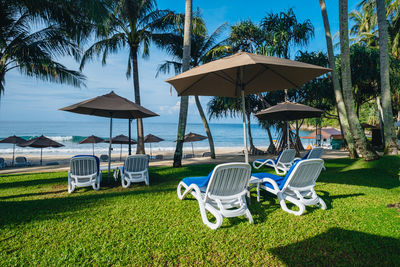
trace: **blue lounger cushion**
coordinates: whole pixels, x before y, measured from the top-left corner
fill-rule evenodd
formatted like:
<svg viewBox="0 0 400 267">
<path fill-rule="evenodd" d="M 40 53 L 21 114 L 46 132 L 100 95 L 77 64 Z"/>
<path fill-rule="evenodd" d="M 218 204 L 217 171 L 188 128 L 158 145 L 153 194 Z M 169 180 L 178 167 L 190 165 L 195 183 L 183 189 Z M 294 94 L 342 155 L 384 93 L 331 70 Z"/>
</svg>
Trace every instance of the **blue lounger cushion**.
<svg viewBox="0 0 400 267">
<path fill-rule="evenodd" d="M 252 174 L 252 177 L 255 177 L 260 179 L 267 178 L 273 179 L 277 184 L 280 190 L 283 188 L 287 180 L 290 176 L 293 170 L 297 164 L 300 160 L 293 164 L 285 176 L 279 176 L 274 174 L 268 173 L 256 173 Z M 271 183 L 266 182 L 262 184 L 272 189 L 274 189 Z"/>
<path fill-rule="evenodd" d="M 213 171 L 212 171 L 207 175 L 209 176 L 193 177 L 187 177 L 182 179 L 182 183 L 183 182 L 188 186 L 192 185 L 190 184 L 195 184 L 201 188 L 207 186 L 210 179 L 212 175 Z"/>
<path fill-rule="evenodd" d="M 97 170 L 98 170 L 97 174 L 101 173 L 100 172 L 100 161 L 98 157 L 93 155 L 76 155 L 71 158 L 87 157 L 91 157 L 95 158 L 97 165 Z"/>
</svg>

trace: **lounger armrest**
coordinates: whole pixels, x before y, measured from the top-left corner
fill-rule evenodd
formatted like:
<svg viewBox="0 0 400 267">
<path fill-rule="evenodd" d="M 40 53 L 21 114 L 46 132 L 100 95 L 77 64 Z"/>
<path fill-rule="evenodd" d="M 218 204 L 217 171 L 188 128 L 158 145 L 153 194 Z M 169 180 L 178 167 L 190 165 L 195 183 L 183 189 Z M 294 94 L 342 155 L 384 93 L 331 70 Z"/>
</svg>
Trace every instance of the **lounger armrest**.
<svg viewBox="0 0 400 267">
<path fill-rule="evenodd" d="M 267 182 L 269 183 L 273 186 L 274 190 L 276 190 L 278 193 L 280 190 L 278 184 L 275 182 L 276 181 L 270 178 L 263 178 L 263 182 Z"/>
<path fill-rule="evenodd" d="M 295 157 L 293 161 L 300 160 L 303 158 L 297 157 Z"/>
</svg>

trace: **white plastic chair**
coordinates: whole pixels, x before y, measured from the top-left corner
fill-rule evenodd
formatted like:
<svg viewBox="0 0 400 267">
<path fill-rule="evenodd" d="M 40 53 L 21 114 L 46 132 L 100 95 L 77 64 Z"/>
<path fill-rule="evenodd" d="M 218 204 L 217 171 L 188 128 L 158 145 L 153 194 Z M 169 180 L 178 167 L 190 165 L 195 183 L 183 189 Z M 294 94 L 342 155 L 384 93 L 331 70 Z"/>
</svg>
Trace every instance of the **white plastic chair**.
<svg viewBox="0 0 400 267">
<path fill-rule="evenodd" d="M 4 158 L 0 158 L 0 168 L 4 168 L 8 165 L 7 164 Z"/>
<path fill-rule="evenodd" d="M 290 168 L 292 166 L 295 159 L 296 151 L 293 149 L 284 149 L 278 156 L 275 160 L 273 159 L 258 159 L 253 162 L 253 168 L 258 169 L 265 165 L 274 168 L 276 173 L 280 175 L 285 175 Z"/>
<path fill-rule="evenodd" d="M 15 160 L 15 165 L 16 167 L 20 167 L 31 166 L 31 164 L 27 159 L 26 157 L 16 157 Z"/>
<path fill-rule="evenodd" d="M 281 206 L 284 211 L 297 215 L 302 215 L 305 211 L 305 207 L 313 205 L 318 206 L 325 211 L 326 207 L 326 204 L 316 193 L 314 189 L 315 183 L 320 174 L 323 164 L 323 160 L 319 159 L 307 159 L 296 162 L 286 175 L 287 176 L 283 177 L 267 173 L 252 174 L 252 177 L 263 179 L 263 183 L 260 186 L 260 188 L 277 195 Z M 297 206 L 300 210 L 295 211 L 288 208 L 286 204 L 286 200 Z"/>
<path fill-rule="evenodd" d="M 198 202 L 203 223 L 212 229 L 216 229 L 221 226 L 224 217 L 235 217 L 245 215 L 248 219 L 250 223 L 253 223 L 253 218 L 247 206 L 245 197 L 247 192 L 247 188 L 251 173 L 251 166 L 246 163 L 227 163 L 225 164 L 221 164 L 215 167 L 207 183 L 208 177 L 201 177 L 207 186 L 205 187 L 199 187 L 199 184 L 186 182 L 194 178 L 185 178 L 178 184 L 177 191 L 178 197 L 182 200 L 190 193 L 196 198 Z M 216 219 L 215 223 L 210 222 L 207 217 L 207 212 L 210 212 Z M 182 188 L 185 191 L 182 193 Z"/>
<path fill-rule="evenodd" d="M 73 157 L 70 162 L 70 169 L 68 172 L 68 192 L 71 193 L 75 190 L 76 187 L 85 187 L 92 186 L 94 190 L 99 190 L 100 186 L 101 178 L 101 172 L 99 166 L 98 158 L 94 156 L 80 156 L 78 157 Z"/>
<path fill-rule="evenodd" d="M 149 176 L 148 171 L 149 155 L 131 155 L 125 160 L 124 167 L 119 167 L 119 171 L 121 175 L 121 183 L 123 188 L 129 187 L 132 183 L 143 182 L 147 185 L 149 185 Z"/>
<path fill-rule="evenodd" d="M 295 160 L 293 161 L 308 159 L 321 159 L 321 158 L 323 154 L 324 150 L 322 147 L 314 147 L 309 151 L 301 158 L 295 158 Z M 323 169 L 326 170 L 325 166 L 323 164 Z"/>
</svg>

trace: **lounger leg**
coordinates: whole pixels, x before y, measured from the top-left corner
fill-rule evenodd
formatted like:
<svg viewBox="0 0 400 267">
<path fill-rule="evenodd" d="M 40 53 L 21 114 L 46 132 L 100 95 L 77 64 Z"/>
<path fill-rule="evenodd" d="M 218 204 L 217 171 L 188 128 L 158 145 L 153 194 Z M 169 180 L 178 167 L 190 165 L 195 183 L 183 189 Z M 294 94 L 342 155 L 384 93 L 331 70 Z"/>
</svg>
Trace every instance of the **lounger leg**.
<svg viewBox="0 0 400 267">
<path fill-rule="evenodd" d="M 214 230 L 218 228 L 222 225 L 223 218 L 221 214 L 214 208 L 211 206 L 206 204 L 206 207 L 200 200 L 199 202 L 199 206 L 202 219 L 203 223 L 207 225 L 210 228 Z M 207 215 L 207 211 L 211 213 L 216 219 L 216 223 L 212 223 L 208 220 Z"/>
<path fill-rule="evenodd" d="M 179 199 L 182 200 L 190 193 L 193 189 L 194 188 L 188 187 L 187 186 L 185 183 L 181 182 L 178 185 L 177 190 L 177 194 Z M 182 195 L 182 187 L 183 187 L 185 191 L 184 191 Z"/>
<path fill-rule="evenodd" d="M 247 209 L 246 208 L 245 215 L 248 219 L 250 224 L 253 224 L 254 222 L 251 214 L 249 210 Z"/>
<path fill-rule="evenodd" d="M 148 187 L 149 185 L 149 175 L 147 170 L 145 174 L 144 173 L 145 177 L 145 183 Z"/>
<path fill-rule="evenodd" d="M 75 188 L 75 185 L 70 176 L 70 174 L 68 174 L 68 192 L 70 193 L 74 192 Z"/>
<path fill-rule="evenodd" d="M 127 180 L 125 175 L 122 175 L 121 178 L 121 184 L 123 188 L 127 188 L 129 187 L 131 183 L 129 179 L 128 178 Z"/>
<path fill-rule="evenodd" d="M 319 197 L 319 206 L 320 206 L 322 210 L 326 210 L 327 208 L 326 204 L 325 203 L 322 198 Z"/>
<path fill-rule="evenodd" d="M 281 192 L 280 191 L 277 195 L 282 209 L 287 212 L 298 216 L 303 214 L 305 211 L 305 205 L 297 201 L 292 198 L 291 198 L 287 200 L 289 201 L 298 207 L 299 209 L 298 211 L 294 211 L 289 209 L 286 204 L 286 200 Z"/>
<path fill-rule="evenodd" d="M 97 191 L 100 189 L 100 176 L 97 176 L 96 179 L 95 183 L 92 185 L 93 189 Z"/>
</svg>

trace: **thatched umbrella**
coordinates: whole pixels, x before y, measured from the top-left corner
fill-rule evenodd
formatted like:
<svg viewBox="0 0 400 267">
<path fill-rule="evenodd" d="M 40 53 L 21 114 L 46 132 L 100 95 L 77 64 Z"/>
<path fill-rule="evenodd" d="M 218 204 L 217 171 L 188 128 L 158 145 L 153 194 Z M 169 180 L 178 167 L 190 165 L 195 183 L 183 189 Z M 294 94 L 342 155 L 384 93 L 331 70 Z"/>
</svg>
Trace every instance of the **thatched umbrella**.
<svg viewBox="0 0 400 267">
<path fill-rule="evenodd" d="M 14 167 L 15 150 L 15 145 L 18 144 L 26 142 L 26 140 L 20 137 L 13 135 L 14 136 L 10 136 L 1 140 L 0 139 L 0 143 L 8 143 L 13 144 L 13 149 L 12 164 Z"/>
<path fill-rule="evenodd" d="M 144 118 L 156 116 L 160 116 L 159 115 L 131 101 L 116 94 L 112 91 L 110 93 L 87 100 L 78 103 L 70 106 L 59 109 L 62 110 L 77 113 L 97 116 L 106 117 L 110 118 L 110 139 L 112 139 L 112 119 L 114 118 L 131 119 Z M 112 140 L 109 144 L 109 152 L 108 171 L 110 174 L 111 160 L 111 156 Z"/>
<path fill-rule="evenodd" d="M 43 148 L 53 147 L 54 148 L 60 147 L 64 146 L 64 145 L 57 142 L 42 135 L 40 136 L 35 138 L 24 142 L 24 143 L 17 144 L 18 146 L 23 147 L 28 147 L 39 148 L 41 149 L 40 158 L 40 165 L 42 165 L 42 152 Z"/>
<path fill-rule="evenodd" d="M 151 134 L 149 134 L 144 137 L 144 143 L 149 143 L 150 145 L 150 155 L 152 158 L 152 150 L 151 143 L 157 143 L 165 140 L 161 138 Z"/>
<path fill-rule="evenodd" d="M 305 83 L 321 75 L 331 71 L 331 69 L 295 61 L 274 57 L 252 54 L 244 52 L 239 53 L 210 62 L 194 68 L 178 75 L 167 80 L 167 82 L 174 86 L 180 96 L 185 95 L 193 95 L 216 96 L 242 98 L 243 127 L 243 133 L 245 152 L 245 161 L 248 162 L 248 155 L 246 125 L 245 108 L 245 95 L 277 90 L 299 88 Z"/>
<path fill-rule="evenodd" d="M 324 111 L 319 109 L 314 108 L 306 105 L 286 101 L 275 105 L 256 113 L 255 116 L 260 119 L 264 120 L 285 121 L 286 125 L 286 129 L 287 147 L 290 148 L 290 130 L 289 121 L 307 118 L 321 117 Z"/>
<path fill-rule="evenodd" d="M 94 156 L 94 144 L 104 142 L 104 138 L 103 140 L 102 138 L 92 135 L 88 137 L 79 142 L 79 144 L 86 144 L 90 143 L 92 144 L 93 154 Z"/>
<path fill-rule="evenodd" d="M 117 137 L 112 138 L 112 143 L 116 144 L 120 144 L 121 145 L 120 152 L 120 162 L 122 159 L 122 145 L 125 144 L 137 144 L 137 142 L 135 140 L 131 139 L 128 138 L 130 137 L 120 134 L 122 135 L 115 136 Z M 104 141 L 105 143 L 109 143 L 109 139 Z"/>
<path fill-rule="evenodd" d="M 199 134 L 191 132 L 184 136 L 184 142 L 190 142 L 192 147 L 192 152 L 194 158 L 194 151 L 193 142 L 201 141 L 207 139 L 207 137 Z"/>
</svg>

